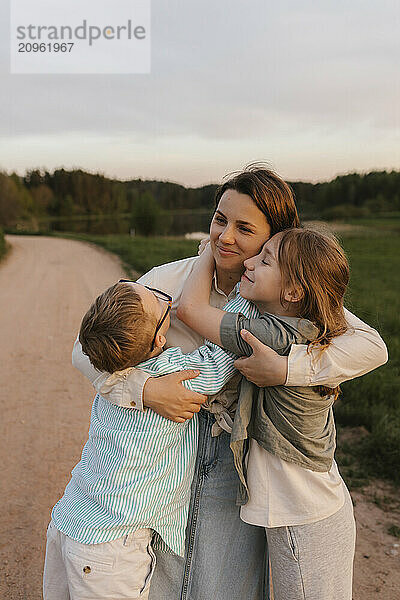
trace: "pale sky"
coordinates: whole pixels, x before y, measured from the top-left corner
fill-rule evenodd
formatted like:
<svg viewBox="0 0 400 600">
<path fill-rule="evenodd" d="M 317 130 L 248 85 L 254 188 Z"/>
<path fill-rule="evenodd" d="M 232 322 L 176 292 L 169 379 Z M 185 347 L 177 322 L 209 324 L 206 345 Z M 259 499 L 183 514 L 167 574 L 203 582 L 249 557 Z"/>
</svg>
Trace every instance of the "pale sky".
<svg viewBox="0 0 400 600">
<path fill-rule="evenodd" d="M 3 3 L 0 9 L 0 169 L 22 173 L 28 168 L 81 168 L 124 179 L 140 177 L 176 181 L 189 186 L 219 181 L 223 175 L 256 160 L 268 161 L 285 179 L 314 181 L 329 179 L 340 173 L 378 169 L 400 169 L 400 3 L 396 0 L 313 0 L 281 0 L 277 2 L 266 0 L 152 0 L 152 72 L 147 75 L 9 75 L 8 12 Z"/>
</svg>

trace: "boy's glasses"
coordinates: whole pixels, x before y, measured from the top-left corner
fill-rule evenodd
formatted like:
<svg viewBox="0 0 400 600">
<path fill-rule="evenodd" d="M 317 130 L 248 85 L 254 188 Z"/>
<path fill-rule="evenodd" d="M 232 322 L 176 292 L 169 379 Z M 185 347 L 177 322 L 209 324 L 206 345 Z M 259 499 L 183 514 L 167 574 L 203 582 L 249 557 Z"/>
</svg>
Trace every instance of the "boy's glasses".
<svg viewBox="0 0 400 600">
<path fill-rule="evenodd" d="M 158 322 L 156 328 L 154 336 L 151 345 L 151 351 L 153 351 L 156 338 L 157 334 L 165 321 L 170 311 L 172 306 L 172 302 L 173 298 L 168 294 L 160 290 L 141 284 L 141 285 L 150 291 L 159 299 L 167 303 L 167 308 L 165 312 Z M 120 279 L 118 283 L 138 283 L 131 280 L 124 279 Z"/>
</svg>

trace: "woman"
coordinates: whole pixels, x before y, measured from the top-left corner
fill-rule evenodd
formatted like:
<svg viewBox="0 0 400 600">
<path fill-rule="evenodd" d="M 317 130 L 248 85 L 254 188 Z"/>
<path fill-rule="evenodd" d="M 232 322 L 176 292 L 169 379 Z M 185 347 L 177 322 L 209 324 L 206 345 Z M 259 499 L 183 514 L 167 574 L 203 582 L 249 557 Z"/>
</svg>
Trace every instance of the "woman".
<svg viewBox="0 0 400 600">
<path fill-rule="evenodd" d="M 265 582 L 266 541 L 263 529 L 240 521 L 239 508 L 235 505 L 238 481 L 229 445 L 229 434 L 217 427 L 213 411 L 202 409 L 200 413 L 199 447 L 186 535 L 186 554 L 184 558 L 156 549 L 157 565 L 150 591 L 150 600 L 264 600 L 268 595 Z M 243 263 L 248 258 L 258 254 L 265 241 L 272 235 L 282 230 L 298 226 L 298 217 L 291 188 L 280 178 L 268 169 L 252 167 L 225 181 L 216 194 L 216 210 L 211 224 L 210 241 L 217 268 L 209 303 L 219 308 L 236 295 L 235 286 L 244 271 Z M 341 382 L 363 374 L 386 362 L 387 356 L 385 345 L 377 333 L 350 313 L 346 312 L 347 322 L 354 332 L 337 337 L 320 358 L 318 350 L 307 352 L 307 346 L 293 346 L 288 358 L 278 356 L 271 350 L 257 343 L 253 357 L 238 360 L 238 366 L 245 376 L 261 387 L 272 385 L 324 385 L 335 388 Z M 97 391 L 112 402 L 126 406 L 149 407 L 165 417 L 180 421 L 191 417 L 205 400 L 180 386 L 184 373 L 152 379 L 139 371 L 132 371 L 129 377 L 110 382 L 108 376 L 93 369 L 76 341 L 72 362 L 91 380 Z M 195 257 L 156 267 L 138 281 L 169 293 L 174 299 L 172 315 L 176 312 L 183 286 L 197 259 Z M 173 316 L 167 342 L 169 346 L 180 346 L 187 353 L 203 343 L 201 337 Z M 220 424 L 231 415 L 216 410 Z M 349 366 L 347 358 L 349 353 L 357 356 L 357 362 Z M 233 389 L 226 392 L 232 398 Z M 224 404 L 224 398 L 220 398 L 220 406 Z"/>
</svg>

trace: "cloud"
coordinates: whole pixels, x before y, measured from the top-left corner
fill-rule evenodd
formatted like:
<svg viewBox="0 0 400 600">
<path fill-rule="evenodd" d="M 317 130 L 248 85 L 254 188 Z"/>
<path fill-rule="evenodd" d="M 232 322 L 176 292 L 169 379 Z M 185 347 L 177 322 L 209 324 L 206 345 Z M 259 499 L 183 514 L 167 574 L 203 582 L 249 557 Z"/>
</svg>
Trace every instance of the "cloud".
<svg viewBox="0 0 400 600">
<path fill-rule="evenodd" d="M 245 2 L 226 0 L 196 2 L 172 0 L 168 3 L 152 0 L 152 73 L 148 75 L 72 76 L 20 76 L 2 75 L 2 88 L 7 90 L 0 102 L 0 133 L 8 139 L 36 139 L 39 145 L 58 138 L 60 146 L 72 139 L 112 140 L 113 151 L 118 153 L 117 143 L 124 139 L 127 144 L 168 150 L 169 140 L 179 140 L 186 149 L 185 139 L 197 144 L 198 153 L 214 152 L 219 146 L 240 145 L 245 155 L 252 147 L 278 147 L 285 148 L 285 161 L 290 161 L 290 139 L 307 144 L 311 133 L 317 144 L 341 133 L 341 143 L 345 144 L 349 136 L 358 135 L 360 140 L 382 131 L 388 136 L 388 149 L 399 123 L 400 87 L 398 75 L 399 47 L 396 19 L 399 15 L 398 2 L 392 1 L 353 0 L 350 4 L 340 0 L 321 3 L 283 0 L 280 4 L 256 0 Z M 357 163 L 357 148 L 349 159 Z M 171 162 L 166 153 L 159 159 Z M 3 61 L 7 50 L 2 41 Z M 106 150 L 103 165 L 107 169 Z"/>
</svg>

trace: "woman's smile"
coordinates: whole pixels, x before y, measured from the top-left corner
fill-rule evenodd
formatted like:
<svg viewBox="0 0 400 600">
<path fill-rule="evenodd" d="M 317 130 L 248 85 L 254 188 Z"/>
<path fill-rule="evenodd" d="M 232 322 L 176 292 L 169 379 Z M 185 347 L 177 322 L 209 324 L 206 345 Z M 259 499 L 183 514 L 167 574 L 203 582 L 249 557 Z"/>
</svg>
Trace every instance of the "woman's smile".
<svg viewBox="0 0 400 600">
<path fill-rule="evenodd" d="M 228 256 L 237 255 L 240 253 L 237 251 L 235 251 L 224 247 L 220 245 L 216 244 L 216 247 L 217 249 L 221 255 L 222 256 Z"/>
</svg>

